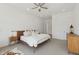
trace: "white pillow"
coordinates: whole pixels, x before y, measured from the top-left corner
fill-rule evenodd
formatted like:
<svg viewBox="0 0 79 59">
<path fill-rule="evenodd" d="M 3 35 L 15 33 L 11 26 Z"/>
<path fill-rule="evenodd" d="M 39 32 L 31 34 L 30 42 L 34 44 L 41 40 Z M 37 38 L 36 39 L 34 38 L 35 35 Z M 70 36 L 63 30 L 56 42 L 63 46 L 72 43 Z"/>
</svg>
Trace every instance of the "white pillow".
<svg viewBox="0 0 79 59">
<path fill-rule="evenodd" d="M 33 35 L 37 35 L 39 34 L 33 31 L 30 33 Z"/>
<path fill-rule="evenodd" d="M 26 31 L 22 34 L 25 36 L 31 36 L 31 32 L 26 32 Z"/>
</svg>

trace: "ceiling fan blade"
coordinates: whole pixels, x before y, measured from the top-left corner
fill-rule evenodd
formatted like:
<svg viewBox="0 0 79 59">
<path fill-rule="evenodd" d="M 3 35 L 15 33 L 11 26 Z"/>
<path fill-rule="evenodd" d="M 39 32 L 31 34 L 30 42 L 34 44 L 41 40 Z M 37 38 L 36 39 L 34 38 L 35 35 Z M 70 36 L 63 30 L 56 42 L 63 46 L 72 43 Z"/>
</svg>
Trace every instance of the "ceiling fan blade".
<svg viewBox="0 0 79 59">
<path fill-rule="evenodd" d="M 45 9 L 49 9 L 46 7 L 41 7 L 41 8 Z"/>
<path fill-rule="evenodd" d="M 33 7 L 35 8 L 31 8 L 34 9 L 39 8 L 37 7 Z"/>
<path fill-rule="evenodd" d="M 42 6 L 46 3 L 40 3 L 40 6 Z"/>
<path fill-rule="evenodd" d="M 38 3 L 34 3 L 35 6 L 39 6 L 39 4 Z"/>
</svg>

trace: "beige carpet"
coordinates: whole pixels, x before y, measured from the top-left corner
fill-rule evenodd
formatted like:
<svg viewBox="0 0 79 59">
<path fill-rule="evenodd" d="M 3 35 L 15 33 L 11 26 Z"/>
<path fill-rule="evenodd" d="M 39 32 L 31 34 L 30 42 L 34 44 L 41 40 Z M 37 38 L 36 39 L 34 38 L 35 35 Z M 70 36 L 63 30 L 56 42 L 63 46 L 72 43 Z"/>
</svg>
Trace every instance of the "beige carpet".
<svg viewBox="0 0 79 59">
<path fill-rule="evenodd" d="M 67 50 L 67 46 L 66 42 L 67 44 L 66 40 L 62 40 L 52 39 L 40 45 L 36 48 L 32 48 L 28 46 L 28 45 L 23 43 L 19 43 L 9 46 L 8 46 L 4 48 L 0 48 L 0 54 L 7 50 L 10 50 L 15 48 L 16 46 L 17 48 L 17 49 L 24 53 L 24 55 L 68 55 L 69 54 Z"/>
</svg>

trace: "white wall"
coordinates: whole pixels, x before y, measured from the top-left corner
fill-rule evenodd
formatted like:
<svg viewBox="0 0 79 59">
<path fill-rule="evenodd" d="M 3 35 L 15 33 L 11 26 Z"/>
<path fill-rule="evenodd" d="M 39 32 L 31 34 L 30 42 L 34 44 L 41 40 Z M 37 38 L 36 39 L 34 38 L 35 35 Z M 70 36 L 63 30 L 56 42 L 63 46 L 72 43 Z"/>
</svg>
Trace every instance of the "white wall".
<svg viewBox="0 0 79 59">
<path fill-rule="evenodd" d="M 32 29 L 34 29 L 40 32 L 43 32 L 43 23 L 41 18 L 35 16 L 24 14 L 21 12 L 17 10 L 13 7 L 9 6 L 6 4 L 0 4 L 0 44 L 2 44 L 6 45 L 8 41 L 7 40 L 9 39 L 5 39 L 4 36 L 4 35 L 7 37 L 9 37 L 5 35 L 10 34 L 9 33 L 9 32 L 19 30 Z M 6 34 L 6 33 L 7 33 L 8 34 Z M 2 36 L 2 34 L 3 34 L 3 35 Z M 2 38 L 3 38 L 3 39 L 2 40 Z M 5 42 L 6 42 L 6 43 L 5 44 Z"/>
<path fill-rule="evenodd" d="M 52 17 L 52 38 L 62 39 L 62 40 L 66 39 L 66 35 L 69 31 L 69 27 L 72 22 L 73 16 L 72 17 L 73 13 L 71 12 L 65 12 L 57 14 L 53 16 Z"/>
<path fill-rule="evenodd" d="M 73 14 L 74 18 L 73 23 L 74 27 L 74 31 L 76 35 L 77 33 L 79 36 L 79 4 L 76 4 Z"/>
</svg>

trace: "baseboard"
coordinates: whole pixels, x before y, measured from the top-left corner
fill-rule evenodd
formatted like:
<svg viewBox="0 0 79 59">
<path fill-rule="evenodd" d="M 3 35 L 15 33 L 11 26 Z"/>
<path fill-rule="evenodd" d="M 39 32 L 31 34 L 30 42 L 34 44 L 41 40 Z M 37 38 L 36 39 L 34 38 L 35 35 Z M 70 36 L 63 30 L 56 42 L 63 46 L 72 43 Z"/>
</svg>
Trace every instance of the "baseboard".
<svg viewBox="0 0 79 59">
<path fill-rule="evenodd" d="M 65 40 L 67 39 L 63 39 L 53 38 L 51 39 L 58 40 Z"/>
</svg>

